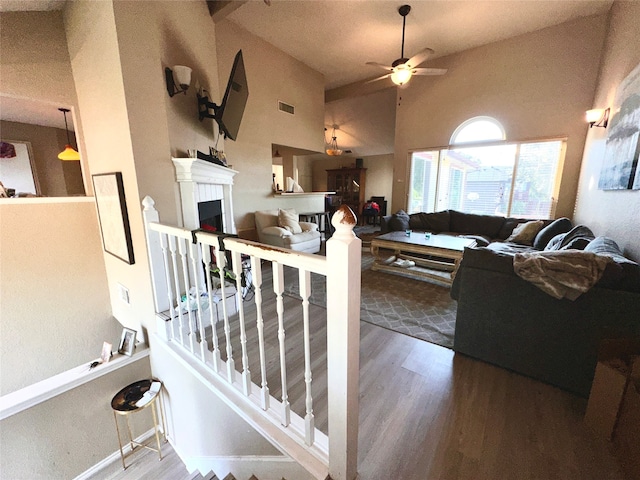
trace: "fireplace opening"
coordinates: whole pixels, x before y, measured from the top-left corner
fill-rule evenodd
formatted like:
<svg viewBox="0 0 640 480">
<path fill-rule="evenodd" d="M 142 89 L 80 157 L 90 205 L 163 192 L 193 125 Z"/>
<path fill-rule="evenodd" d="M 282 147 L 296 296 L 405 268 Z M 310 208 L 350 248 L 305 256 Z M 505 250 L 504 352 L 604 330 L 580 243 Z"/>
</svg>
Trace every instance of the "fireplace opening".
<svg viewBox="0 0 640 480">
<path fill-rule="evenodd" d="M 200 228 L 206 231 L 218 233 L 223 233 L 224 231 L 222 209 L 222 200 L 214 200 L 212 201 L 198 202 L 198 209 Z"/>
</svg>

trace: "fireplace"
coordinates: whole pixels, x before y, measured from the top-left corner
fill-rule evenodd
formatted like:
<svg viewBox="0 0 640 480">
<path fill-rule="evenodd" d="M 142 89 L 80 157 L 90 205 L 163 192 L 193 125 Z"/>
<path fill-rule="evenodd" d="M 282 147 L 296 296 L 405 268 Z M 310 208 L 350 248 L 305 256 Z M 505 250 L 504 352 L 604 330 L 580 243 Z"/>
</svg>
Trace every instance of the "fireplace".
<svg viewBox="0 0 640 480">
<path fill-rule="evenodd" d="M 192 230 L 202 228 L 203 221 L 219 232 L 231 234 L 236 233 L 233 211 L 232 192 L 233 178 L 238 172 L 232 169 L 194 158 L 172 158 L 176 171 L 176 178 L 179 185 L 183 227 Z M 201 210 L 205 210 L 204 215 Z"/>
<path fill-rule="evenodd" d="M 198 211 L 200 226 L 201 229 L 211 232 L 220 233 L 224 233 L 222 209 L 222 200 L 211 200 L 211 201 L 198 202 Z"/>
</svg>

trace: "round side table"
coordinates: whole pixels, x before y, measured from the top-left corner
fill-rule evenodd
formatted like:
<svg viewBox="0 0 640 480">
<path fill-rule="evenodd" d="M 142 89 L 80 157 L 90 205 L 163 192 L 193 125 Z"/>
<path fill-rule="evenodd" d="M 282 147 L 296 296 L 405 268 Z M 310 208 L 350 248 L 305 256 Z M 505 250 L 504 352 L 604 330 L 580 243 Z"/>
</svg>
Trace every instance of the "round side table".
<svg viewBox="0 0 640 480">
<path fill-rule="evenodd" d="M 129 438 L 129 442 L 131 450 L 128 455 L 134 451 L 137 447 L 143 447 L 153 451 L 157 451 L 159 455 L 159 459 L 162 460 L 160 436 L 158 421 L 158 413 L 156 409 L 156 402 L 160 396 L 160 392 L 163 384 L 159 380 L 147 379 L 135 382 L 125 387 L 114 396 L 111 402 L 117 433 L 123 469 L 126 469 L 125 458 L 117 415 L 125 416 Z M 145 444 L 134 441 L 129 423 L 129 415 L 144 410 L 151 405 L 157 448 L 152 447 Z M 166 441 L 164 419 L 161 401 L 160 403 L 160 420 L 162 424 L 162 432 L 164 440 Z"/>
</svg>

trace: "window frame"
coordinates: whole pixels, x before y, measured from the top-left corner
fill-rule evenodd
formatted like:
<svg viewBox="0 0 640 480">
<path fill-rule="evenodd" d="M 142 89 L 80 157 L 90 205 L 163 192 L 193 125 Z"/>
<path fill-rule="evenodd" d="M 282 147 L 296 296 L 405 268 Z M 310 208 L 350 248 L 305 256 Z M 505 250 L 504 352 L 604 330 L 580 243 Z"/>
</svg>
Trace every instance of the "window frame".
<svg viewBox="0 0 640 480">
<path fill-rule="evenodd" d="M 437 152 L 438 156 L 438 164 L 436 170 L 435 195 L 434 208 L 434 212 L 437 211 L 440 195 L 441 160 L 443 155 L 443 151 L 455 150 L 457 148 L 465 148 L 485 147 L 507 145 L 516 145 L 516 153 L 515 162 L 509 196 L 509 214 L 512 207 L 513 193 L 516 179 L 519 156 L 520 146 L 524 144 L 548 142 L 552 142 L 557 141 L 561 143 L 556 173 L 554 181 L 549 218 L 555 218 L 555 214 L 559 198 L 559 193 L 567 150 L 568 136 L 559 135 L 559 136 L 528 138 L 521 140 L 484 141 L 454 144 L 445 146 L 409 149 L 407 156 L 407 189 L 405 199 L 405 212 L 409 213 L 410 202 L 410 198 L 412 187 L 412 161 L 414 153 L 425 152 Z M 485 117 L 473 117 L 476 119 Z"/>
</svg>

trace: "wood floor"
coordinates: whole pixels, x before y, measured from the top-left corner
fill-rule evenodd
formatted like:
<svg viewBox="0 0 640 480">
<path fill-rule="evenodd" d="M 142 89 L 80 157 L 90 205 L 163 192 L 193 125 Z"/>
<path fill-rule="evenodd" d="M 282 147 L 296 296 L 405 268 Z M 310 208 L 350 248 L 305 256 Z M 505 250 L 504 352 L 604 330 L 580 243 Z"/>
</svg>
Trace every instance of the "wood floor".
<svg viewBox="0 0 640 480">
<path fill-rule="evenodd" d="M 586 401 L 553 387 L 458 354 L 448 349 L 362 322 L 361 337 L 359 472 L 361 480 L 473 480 L 492 479 L 581 480 L 624 479 L 623 474 L 607 443 L 595 440 L 581 422 Z M 134 464 L 123 472 L 118 462 L 92 478 L 114 480 L 157 479 L 182 480 L 201 477 L 189 476 L 179 459 L 167 444 L 167 455 L 160 463 L 153 452 L 139 452 Z"/>
</svg>

